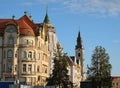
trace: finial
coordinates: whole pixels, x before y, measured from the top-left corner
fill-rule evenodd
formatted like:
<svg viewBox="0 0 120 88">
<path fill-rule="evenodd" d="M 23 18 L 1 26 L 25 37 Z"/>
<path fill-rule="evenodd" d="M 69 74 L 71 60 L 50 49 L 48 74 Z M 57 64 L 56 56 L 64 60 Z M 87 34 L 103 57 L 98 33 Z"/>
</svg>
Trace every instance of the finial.
<svg viewBox="0 0 120 88">
<path fill-rule="evenodd" d="M 46 14 L 48 11 L 48 4 L 46 4 Z"/>
<path fill-rule="evenodd" d="M 78 31 L 80 32 L 80 27 L 79 25 Z"/>
<path fill-rule="evenodd" d="M 47 11 L 48 13 L 48 5 L 46 5 L 46 14 L 45 18 L 43 22 L 47 24 L 50 24 L 50 20 L 49 19 Z"/>
<path fill-rule="evenodd" d="M 78 36 L 80 36 L 80 27 L 79 25 L 78 32 Z"/>
<path fill-rule="evenodd" d="M 27 11 L 24 11 L 24 15 L 27 15 Z"/>
<path fill-rule="evenodd" d="M 31 14 L 29 17 L 32 18 Z"/>
<path fill-rule="evenodd" d="M 30 11 L 29 13 L 29 17 L 32 18 Z"/>
<path fill-rule="evenodd" d="M 15 15 L 13 15 L 12 18 L 13 20 L 15 17 Z"/>
</svg>

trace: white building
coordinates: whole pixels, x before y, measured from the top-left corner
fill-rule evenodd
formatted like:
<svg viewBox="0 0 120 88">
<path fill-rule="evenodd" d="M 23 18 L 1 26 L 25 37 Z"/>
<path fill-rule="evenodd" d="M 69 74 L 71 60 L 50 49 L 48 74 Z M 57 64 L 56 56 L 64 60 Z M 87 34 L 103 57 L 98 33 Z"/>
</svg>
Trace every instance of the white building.
<svg viewBox="0 0 120 88">
<path fill-rule="evenodd" d="M 80 31 L 79 30 L 77 40 L 77 44 L 75 48 L 75 56 L 70 56 L 69 59 L 69 71 L 70 79 L 72 82 L 75 88 L 80 88 L 80 83 L 83 79 L 84 81 L 84 49 L 82 44 L 82 40 L 80 35 Z"/>
</svg>

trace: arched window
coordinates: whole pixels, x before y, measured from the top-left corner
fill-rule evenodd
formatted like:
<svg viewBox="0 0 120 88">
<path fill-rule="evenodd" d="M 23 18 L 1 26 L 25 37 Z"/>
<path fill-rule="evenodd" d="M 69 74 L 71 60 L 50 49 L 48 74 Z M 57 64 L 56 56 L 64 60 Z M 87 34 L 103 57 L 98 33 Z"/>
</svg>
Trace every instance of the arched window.
<svg viewBox="0 0 120 88">
<path fill-rule="evenodd" d="M 7 55 L 8 58 L 12 58 L 13 56 L 13 51 L 12 50 L 8 50 Z"/>
<path fill-rule="evenodd" d="M 28 44 L 29 42 L 26 38 L 24 41 L 24 44 Z"/>
<path fill-rule="evenodd" d="M 32 58 L 32 53 L 33 52 L 29 51 L 28 56 L 28 58 Z"/>
</svg>

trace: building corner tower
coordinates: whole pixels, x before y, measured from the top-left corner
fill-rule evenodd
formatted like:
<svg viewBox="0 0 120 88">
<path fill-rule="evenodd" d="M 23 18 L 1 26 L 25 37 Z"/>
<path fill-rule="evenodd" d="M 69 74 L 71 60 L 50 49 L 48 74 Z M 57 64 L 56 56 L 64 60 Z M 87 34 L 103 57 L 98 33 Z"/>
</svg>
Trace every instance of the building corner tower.
<svg viewBox="0 0 120 88">
<path fill-rule="evenodd" d="M 81 66 L 81 71 L 80 69 L 81 73 L 80 71 L 81 74 L 81 78 L 82 76 L 81 80 L 84 80 L 84 48 L 82 44 L 82 39 L 80 35 L 80 30 L 78 33 L 77 41 L 77 45 L 75 47 L 75 51 L 76 63 Z"/>
<path fill-rule="evenodd" d="M 50 22 L 50 21 L 47 10 L 46 9 L 46 13 L 43 23 L 44 27 L 45 26 L 48 38 L 48 48 L 50 53 L 50 57 L 49 59 L 50 65 L 49 63 L 50 68 L 49 70 L 50 72 L 50 76 L 52 73 L 53 68 L 54 62 L 53 64 L 54 55 L 57 51 L 57 44 L 59 44 L 59 43 L 56 33 L 55 28 Z"/>
</svg>

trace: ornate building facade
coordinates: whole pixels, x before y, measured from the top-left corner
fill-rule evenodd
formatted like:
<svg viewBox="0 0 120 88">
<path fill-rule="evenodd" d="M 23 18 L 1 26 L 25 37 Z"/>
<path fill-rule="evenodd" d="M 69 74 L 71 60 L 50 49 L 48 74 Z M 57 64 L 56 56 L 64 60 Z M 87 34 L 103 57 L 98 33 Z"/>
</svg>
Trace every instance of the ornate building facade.
<svg viewBox="0 0 120 88">
<path fill-rule="evenodd" d="M 41 23 L 37 23 L 33 22 L 33 21 L 30 16 L 29 16 L 25 13 L 23 16 L 18 19 L 14 19 L 14 15 L 11 19 L 0 19 L 0 81 L 15 81 L 17 80 L 21 83 L 23 83 L 31 85 L 43 85 L 43 87 L 46 83 L 46 78 L 47 78 L 52 74 L 53 66 L 54 62 L 53 64 L 54 55 L 57 51 L 57 45 L 60 44 L 57 37 L 56 33 L 55 28 L 50 22 L 47 12 L 43 22 Z M 69 70 L 70 80 L 75 84 L 76 88 L 80 86 L 80 81 L 83 80 L 84 76 L 84 49 L 82 44 L 82 40 L 80 34 L 80 32 L 78 32 L 77 43 L 75 49 L 75 56 L 71 56 L 69 59 Z"/>
<path fill-rule="evenodd" d="M 3 81 L 12 81 L 19 80 L 19 82 L 22 82 L 27 84 L 38 85 L 45 85 L 46 81 L 46 78 L 49 77 L 49 69 L 50 71 L 49 62 L 49 57 L 50 55 L 48 47 L 49 46 L 48 41 L 49 43 L 48 39 L 49 37 L 47 31 L 49 30 L 47 29 L 48 25 L 46 25 L 45 20 L 43 23 L 39 23 L 39 24 L 33 22 L 31 18 L 25 14 L 25 15 L 18 19 L 14 19 L 14 17 L 11 19 L 0 19 L 0 80 Z M 49 26 L 49 27 L 53 28 L 50 26 Z M 45 18 L 46 20 L 46 17 Z"/>
</svg>

